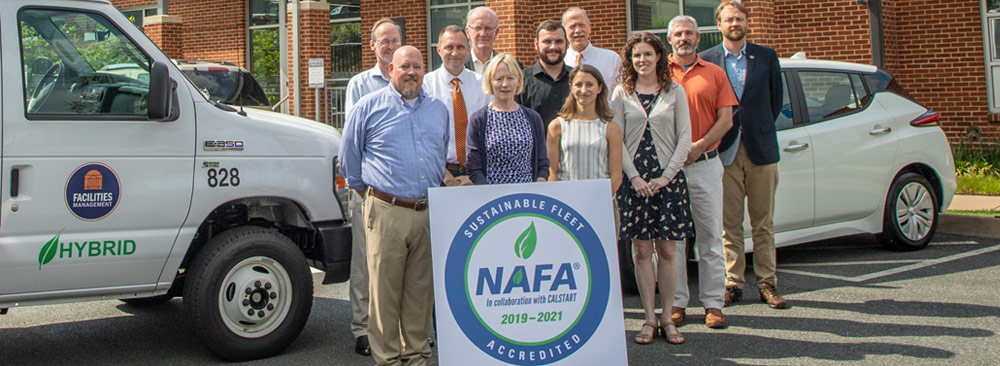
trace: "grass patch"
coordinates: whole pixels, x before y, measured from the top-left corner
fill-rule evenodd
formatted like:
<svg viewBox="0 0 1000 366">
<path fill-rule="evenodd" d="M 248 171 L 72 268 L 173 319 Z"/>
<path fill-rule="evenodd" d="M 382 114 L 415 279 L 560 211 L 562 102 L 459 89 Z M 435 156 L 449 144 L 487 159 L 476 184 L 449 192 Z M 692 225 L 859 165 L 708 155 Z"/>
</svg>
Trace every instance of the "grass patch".
<svg viewBox="0 0 1000 366">
<path fill-rule="evenodd" d="M 956 193 L 961 194 L 988 195 L 996 196 L 1000 194 L 1000 177 L 993 175 L 979 175 L 963 174 L 957 176 L 957 184 Z"/>
<path fill-rule="evenodd" d="M 970 211 L 962 210 L 948 210 L 944 213 L 951 214 L 966 215 L 975 216 L 996 217 L 1000 216 L 1000 211 L 986 210 L 974 210 Z"/>
</svg>

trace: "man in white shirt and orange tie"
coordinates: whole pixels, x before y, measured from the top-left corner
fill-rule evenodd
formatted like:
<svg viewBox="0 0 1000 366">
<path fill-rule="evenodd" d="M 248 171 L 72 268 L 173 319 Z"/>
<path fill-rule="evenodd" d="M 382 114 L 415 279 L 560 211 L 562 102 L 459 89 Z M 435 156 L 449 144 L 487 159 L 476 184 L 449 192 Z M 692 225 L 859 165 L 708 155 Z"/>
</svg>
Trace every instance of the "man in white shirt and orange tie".
<svg viewBox="0 0 1000 366">
<path fill-rule="evenodd" d="M 482 91 L 482 75 L 465 68 L 465 63 L 470 51 L 468 39 L 463 29 L 456 25 L 449 25 L 440 32 L 436 49 L 442 61 L 442 65 L 436 70 L 424 76 L 423 87 L 427 94 L 442 101 L 448 107 L 450 125 L 452 130 L 448 148 L 447 165 L 443 184 L 447 186 L 472 185 L 465 167 L 465 140 L 469 116 L 489 103 L 489 97 Z"/>
<path fill-rule="evenodd" d="M 614 51 L 593 46 L 590 41 L 591 29 L 591 24 L 586 11 L 578 7 L 571 7 L 562 14 L 562 22 L 569 40 L 569 46 L 564 59 L 565 64 L 571 68 L 575 68 L 579 64 L 587 64 L 593 66 L 599 70 L 609 90 L 609 99 L 613 89 L 618 84 L 617 79 L 622 60 L 618 53 Z"/>
</svg>

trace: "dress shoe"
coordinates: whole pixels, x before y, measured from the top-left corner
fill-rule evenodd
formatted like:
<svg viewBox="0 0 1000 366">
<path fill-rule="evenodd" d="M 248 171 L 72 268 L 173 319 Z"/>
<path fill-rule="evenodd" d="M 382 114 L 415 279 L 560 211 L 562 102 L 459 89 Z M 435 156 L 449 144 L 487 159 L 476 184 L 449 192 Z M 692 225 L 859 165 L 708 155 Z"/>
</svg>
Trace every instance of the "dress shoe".
<svg viewBox="0 0 1000 366">
<path fill-rule="evenodd" d="M 724 303 L 726 307 L 734 303 L 740 302 L 742 299 L 742 290 L 734 284 L 726 285 L 724 299 Z"/>
<path fill-rule="evenodd" d="M 371 354 L 370 344 L 367 335 L 363 335 L 356 338 L 355 352 L 361 355 L 370 356 Z"/>
<path fill-rule="evenodd" d="M 433 336 L 429 336 L 428 339 L 428 343 L 430 347 L 435 347 L 435 341 Z"/>
<path fill-rule="evenodd" d="M 672 307 L 671 311 L 670 320 L 677 326 L 681 326 L 684 321 L 686 316 L 685 312 L 685 308 L 677 307 Z"/>
<path fill-rule="evenodd" d="M 717 329 L 725 328 L 727 325 L 726 321 L 721 309 L 710 308 L 705 310 L 706 318 L 706 326 L 710 328 Z"/>
<path fill-rule="evenodd" d="M 769 284 L 761 284 L 759 287 L 760 297 L 762 302 L 766 302 L 771 308 L 778 309 L 783 309 L 787 307 L 787 301 L 777 293 L 775 287 Z"/>
</svg>

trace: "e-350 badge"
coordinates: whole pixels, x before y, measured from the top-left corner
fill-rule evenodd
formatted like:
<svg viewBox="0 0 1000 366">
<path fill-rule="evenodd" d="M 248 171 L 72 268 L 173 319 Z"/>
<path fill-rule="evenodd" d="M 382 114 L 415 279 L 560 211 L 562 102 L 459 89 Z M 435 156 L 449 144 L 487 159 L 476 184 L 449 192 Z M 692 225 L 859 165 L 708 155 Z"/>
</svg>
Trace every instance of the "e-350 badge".
<svg viewBox="0 0 1000 366">
<path fill-rule="evenodd" d="M 206 140 L 204 143 L 204 151 L 244 151 L 244 142 L 241 140 Z"/>
</svg>

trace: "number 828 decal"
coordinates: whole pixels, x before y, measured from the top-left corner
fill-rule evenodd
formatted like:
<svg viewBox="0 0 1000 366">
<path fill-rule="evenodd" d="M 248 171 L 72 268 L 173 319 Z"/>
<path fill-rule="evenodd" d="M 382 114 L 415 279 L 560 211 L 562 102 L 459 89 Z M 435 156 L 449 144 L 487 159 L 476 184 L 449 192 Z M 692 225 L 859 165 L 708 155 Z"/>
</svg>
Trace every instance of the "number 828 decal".
<svg viewBox="0 0 1000 366">
<path fill-rule="evenodd" d="M 208 186 L 213 188 L 220 187 L 235 187 L 239 186 L 241 182 L 239 169 L 234 167 L 232 168 L 218 168 L 214 167 L 207 170 L 207 182 Z"/>
</svg>

